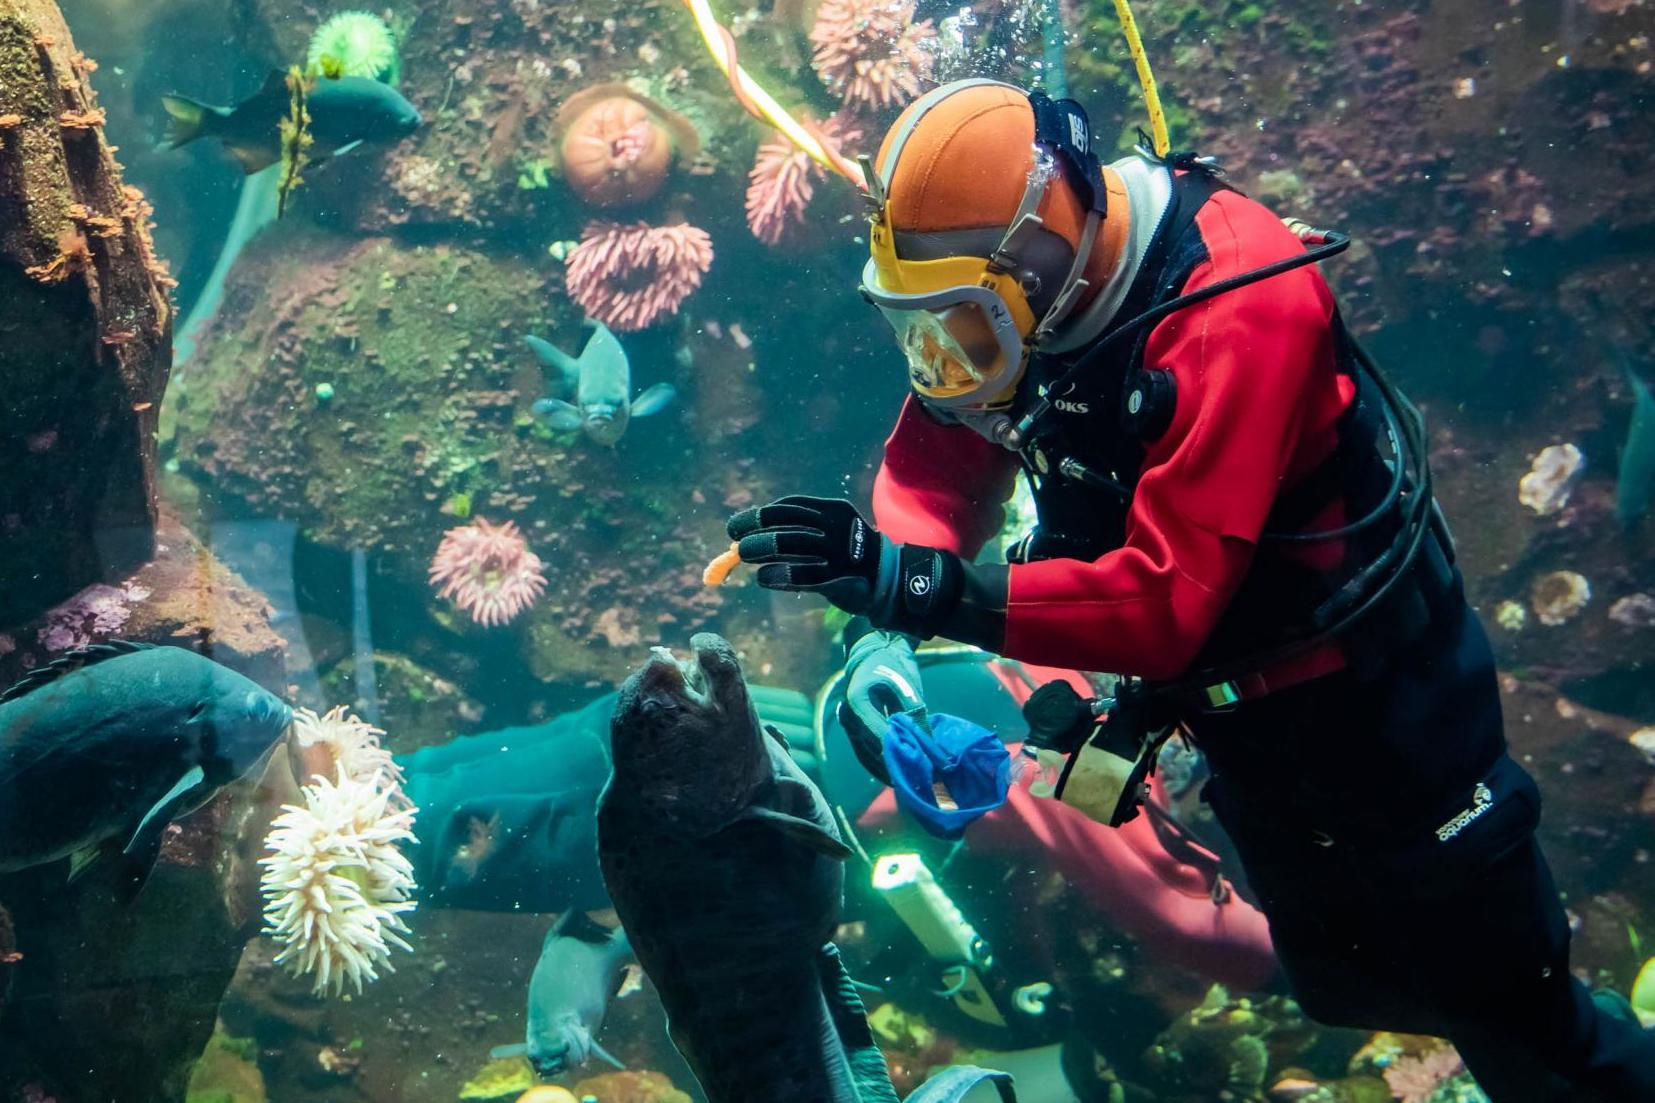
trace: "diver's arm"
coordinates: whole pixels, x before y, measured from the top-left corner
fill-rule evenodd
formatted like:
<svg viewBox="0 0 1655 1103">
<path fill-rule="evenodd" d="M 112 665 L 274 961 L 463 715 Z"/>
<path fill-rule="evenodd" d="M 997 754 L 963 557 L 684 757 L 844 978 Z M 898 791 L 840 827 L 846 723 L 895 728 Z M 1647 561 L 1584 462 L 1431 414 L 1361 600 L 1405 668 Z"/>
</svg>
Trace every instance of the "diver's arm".
<svg viewBox="0 0 1655 1103">
<path fill-rule="evenodd" d="M 1010 497 L 1017 470 L 1016 454 L 990 442 L 963 425 L 944 425 L 927 413 L 920 402 L 911 396 L 905 403 L 895 428 L 885 444 L 884 458 L 875 481 L 872 499 L 874 524 L 896 543 L 913 543 L 944 550 L 971 560 L 997 532 L 1003 521 L 1002 504 Z"/>
</svg>

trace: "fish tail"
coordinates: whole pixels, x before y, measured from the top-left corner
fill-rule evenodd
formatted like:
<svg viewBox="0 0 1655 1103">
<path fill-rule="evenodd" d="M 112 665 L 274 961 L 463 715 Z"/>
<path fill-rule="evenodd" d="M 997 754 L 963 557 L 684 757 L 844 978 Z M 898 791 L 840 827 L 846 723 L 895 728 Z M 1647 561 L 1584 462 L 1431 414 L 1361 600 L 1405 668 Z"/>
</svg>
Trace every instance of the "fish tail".
<svg viewBox="0 0 1655 1103">
<path fill-rule="evenodd" d="M 166 148 L 177 148 L 210 132 L 211 121 L 221 114 L 219 110 L 184 96 L 170 94 L 161 96 L 161 103 L 169 115 L 169 127 L 166 139 Z"/>
</svg>

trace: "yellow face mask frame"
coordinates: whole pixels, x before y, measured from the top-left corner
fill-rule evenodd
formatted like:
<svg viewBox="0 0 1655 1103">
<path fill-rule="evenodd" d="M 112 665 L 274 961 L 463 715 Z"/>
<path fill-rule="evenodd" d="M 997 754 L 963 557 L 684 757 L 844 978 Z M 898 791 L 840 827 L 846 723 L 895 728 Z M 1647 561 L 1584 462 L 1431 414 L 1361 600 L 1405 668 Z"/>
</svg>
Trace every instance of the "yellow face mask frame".
<svg viewBox="0 0 1655 1103">
<path fill-rule="evenodd" d="M 1029 357 L 1028 338 L 1038 323 L 1020 282 L 1011 273 L 994 270 L 987 258 L 957 256 L 921 261 L 900 260 L 894 255 L 893 236 L 883 219 L 871 228 L 871 257 L 864 270 L 861 288 L 864 298 L 881 309 L 909 360 L 911 382 L 917 394 L 939 407 L 993 409 L 1010 404 Z M 949 314 L 958 311 L 974 314 L 973 326 L 989 334 L 989 340 L 972 342 L 975 354 L 958 341 L 948 341 Z M 992 353 L 982 346 L 992 342 Z"/>
</svg>

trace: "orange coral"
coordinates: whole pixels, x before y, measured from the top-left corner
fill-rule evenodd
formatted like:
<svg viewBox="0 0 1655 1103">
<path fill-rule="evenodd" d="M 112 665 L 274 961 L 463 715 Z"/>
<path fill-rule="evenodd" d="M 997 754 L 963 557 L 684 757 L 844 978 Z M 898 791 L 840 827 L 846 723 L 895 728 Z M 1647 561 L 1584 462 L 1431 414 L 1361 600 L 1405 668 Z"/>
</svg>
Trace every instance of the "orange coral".
<svg viewBox="0 0 1655 1103">
<path fill-rule="evenodd" d="M 59 116 L 59 125 L 66 130 L 94 129 L 103 126 L 105 121 L 105 111 L 100 108 L 92 108 L 84 112 L 66 111 Z"/>
<path fill-rule="evenodd" d="M 0 114 L 0 130 L 14 128 L 19 126 L 23 123 L 23 118 L 20 114 L 11 113 L 7 114 Z"/>
<path fill-rule="evenodd" d="M 47 263 L 26 268 L 25 274 L 42 283 L 59 283 L 73 273 L 85 270 L 92 260 L 86 237 L 78 229 L 72 226 L 60 232 L 57 255 Z"/>
<path fill-rule="evenodd" d="M 124 231 L 122 223 L 119 219 L 98 214 L 84 205 L 76 203 L 69 206 L 66 210 L 68 217 L 89 230 L 92 236 L 106 239 L 120 236 Z"/>
</svg>

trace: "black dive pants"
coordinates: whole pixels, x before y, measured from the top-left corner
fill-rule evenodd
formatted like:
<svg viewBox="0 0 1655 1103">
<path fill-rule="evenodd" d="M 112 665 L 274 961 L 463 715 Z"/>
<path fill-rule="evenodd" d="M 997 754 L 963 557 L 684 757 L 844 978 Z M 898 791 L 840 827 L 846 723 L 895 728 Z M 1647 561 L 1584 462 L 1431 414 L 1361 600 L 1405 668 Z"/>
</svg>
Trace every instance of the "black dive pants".
<svg viewBox="0 0 1655 1103">
<path fill-rule="evenodd" d="M 1207 797 L 1237 847 L 1296 997 L 1310 1017 L 1334 1025 L 1439 1035 L 1452 1040 L 1494 1103 L 1603 1099 L 1623 1103 L 1655 1102 L 1655 1036 L 1599 1010 L 1569 971 L 1569 928 L 1549 870 L 1534 837 L 1540 798 L 1532 780 L 1505 752 L 1497 685 L 1486 637 L 1456 588 L 1430 630 L 1369 676 L 1343 672 L 1192 723 L 1214 772 Z"/>
</svg>

